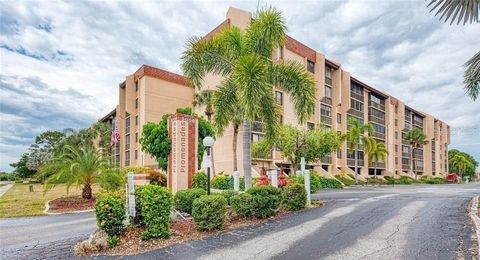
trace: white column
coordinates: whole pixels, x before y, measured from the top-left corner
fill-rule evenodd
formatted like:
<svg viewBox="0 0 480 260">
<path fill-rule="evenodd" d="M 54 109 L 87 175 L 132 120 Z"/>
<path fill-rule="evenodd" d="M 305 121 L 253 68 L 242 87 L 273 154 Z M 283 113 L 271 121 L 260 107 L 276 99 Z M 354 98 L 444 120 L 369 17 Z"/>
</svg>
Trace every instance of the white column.
<svg viewBox="0 0 480 260">
<path fill-rule="evenodd" d="M 234 180 L 234 190 L 235 192 L 239 192 L 240 190 L 239 176 L 239 172 L 237 171 L 236 170 L 233 174 Z"/>
<path fill-rule="evenodd" d="M 310 180 L 310 170 L 305 170 L 304 173 L 304 184 L 307 196 L 307 206 L 309 206 L 311 205 L 311 201 Z"/>
<path fill-rule="evenodd" d="M 277 170 L 271 170 L 269 171 L 270 175 L 271 181 L 272 186 L 278 188 L 278 175 Z"/>
</svg>

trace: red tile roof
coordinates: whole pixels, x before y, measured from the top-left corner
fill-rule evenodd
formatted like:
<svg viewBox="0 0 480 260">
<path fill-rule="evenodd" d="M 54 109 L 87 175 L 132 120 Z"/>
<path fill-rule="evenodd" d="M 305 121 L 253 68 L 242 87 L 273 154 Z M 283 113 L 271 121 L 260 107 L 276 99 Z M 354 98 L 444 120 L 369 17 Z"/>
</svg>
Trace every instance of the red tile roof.
<svg viewBox="0 0 480 260">
<path fill-rule="evenodd" d="M 134 80 L 138 80 L 140 78 L 144 76 L 148 76 L 160 79 L 178 84 L 186 86 L 189 86 L 187 79 L 184 76 L 161 69 L 146 65 L 142 65 L 134 74 Z"/>
<path fill-rule="evenodd" d="M 316 61 L 316 51 L 310 48 L 302 43 L 287 35 L 286 40 L 285 47 L 289 50 L 298 54 L 314 62 Z"/>
</svg>

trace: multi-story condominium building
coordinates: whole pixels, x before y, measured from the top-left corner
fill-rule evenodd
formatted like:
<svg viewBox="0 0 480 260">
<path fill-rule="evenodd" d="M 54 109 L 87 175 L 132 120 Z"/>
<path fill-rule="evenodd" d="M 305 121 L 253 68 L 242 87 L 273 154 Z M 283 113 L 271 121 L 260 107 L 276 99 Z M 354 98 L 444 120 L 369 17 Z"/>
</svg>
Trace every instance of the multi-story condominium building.
<svg viewBox="0 0 480 260">
<path fill-rule="evenodd" d="M 333 131 L 347 132 L 347 120 L 351 117 L 358 119 L 362 123 L 371 123 L 374 129 L 373 137 L 379 141 L 384 142 L 389 151 L 388 157 L 385 161 L 376 163 L 379 175 L 402 174 L 414 175 L 411 171 L 411 147 L 404 137 L 411 128 L 421 129 L 426 135 L 429 142 L 420 149 L 415 149 L 414 157 L 417 174 L 445 175 L 448 169 L 447 152 L 450 141 L 450 130 L 447 124 L 432 116 L 409 107 L 404 102 L 365 83 L 354 77 L 338 63 L 328 59 L 322 54 L 288 36 L 285 45 L 272 53 L 272 60 L 293 60 L 305 65 L 306 70 L 312 73 L 317 89 L 317 100 L 314 113 L 305 125 L 299 125 L 289 95 L 278 89 L 271 89 L 281 109 L 282 123 L 312 129 L 321 125 Z M 111 150 L 121 166 L 134 165 L 155 167 L 156 163 L 149 155 L 142 152 L 138 142 L 142 127 L 146 122 L 158 122 L 164 113 L 174 113 L 176 108 L 191 106 L 195 89 L 189 86 L 183 76 L 152 67 L 144 65 L 119 85 L 119 103 L 116 109 L 102 120 L 108 121 L 115 117 L 120 134 L 120 143 Z M 344 143 L 341 149 L 311 166 L 324 175 L 333 175 L 341 172 L 354 173 L 354 152 Z M 233 172 L 232 126 L 222 136 L 218 137 L 214 146 L 215 167 L 217 172 L 222 171 L 229 173 Z M 229 8 L 226 19 L 206 36 L 211 35 L 228 26 L 236 26 L 242 29 L 247 27 L 252 18 L 250 13 L 239 9 Z M 280 151 L 273 151 L 271 158 L 256 159 L 260 162 L 253 166 L 253 174 L 259 174 L 259 167 L 288 169 L 289 165 L 283 158 Z M 364 159 L 363 148 L 360 143 L 358 154 L 359 174 L 365 177 L 373 174 L 373 166 Z M 204 81 L 203 89 L 213 89 L 223 79 L 217 75 L 208 75 Z M 262 138 L 262 122 L 255 122 L 252 128 L 251 140 L 255 141 Z M 243 173 L 241 135 L 240 130 L 237 148 L 239 171 Z M 194 108 L 197 115 L 203 115 L 204 108 Z"/>
</svg>

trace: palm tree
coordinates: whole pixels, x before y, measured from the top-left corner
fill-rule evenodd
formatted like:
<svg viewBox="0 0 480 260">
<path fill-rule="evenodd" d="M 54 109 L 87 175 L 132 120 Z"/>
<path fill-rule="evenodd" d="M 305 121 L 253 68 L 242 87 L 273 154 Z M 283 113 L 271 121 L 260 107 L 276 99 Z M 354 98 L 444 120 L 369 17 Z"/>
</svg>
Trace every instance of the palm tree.
<svg viewBox="0 0 480 260">
<path fill-rule="evenodd" d="M 251 187 L 251 151 L 250 146 L 251 139 L 250 125 L 257 120 L 261 120 L 264 124 L 264 130 L 266 139 L 272 142 L 279 126 L 278 113 L 273 94 L 273 88 L 275 87 L 289 93 L 300 123 L 302 124 L 314 113 L 315 103 L 315 83 L 313 78 L 305 69 L 305 65 L 296 62 L 283 60 L 273 61 L 271 57 L 274 50 L 283 46 L 286 40 L 286 29 L 285 22 L 280 12 L 272 8 L 267 8 L 256 13 L 249 26 L 243 31 L 234 26 L 228 27 L 211 37 L 193 38 L 188 41 L 187 48 L 182 57 L 184 74 L 195 87 L 201 88 L 201 82 L 208 73 L 222 75 L 224 79 L 218 88 L 232 95 L 227 99 L 237 99 L 237 107 L 228 113 L 240 113 L 239 118 L 243 119 L 243 164 L 246 190 Z M 219 109 L 214 111 L 219 114 Z"/>
<path fill-rule="evenodd" d="M 357 178 L 358 170 L 358 154 L 359 144 L 364 142 L 373 131 L 373 126 L 370 124 L 361 124 L 358 119 L 354 118 L 349 118 L 347 124 L 348 124 L 348 128 L 347 132 L 345 136 L 346 142 L 347 140 L 348 149 L 354 151 L 355 169 L 355 181 L 358 185 L 358 176 Z"/>
<path fill-rule="evenodd" d="M 373 164 L 374 168 L 374 177 L 376 180 L 377 176 L 377 167 L 376 163 L 378 162 L 385 161 L 386 156 L 388 155 L 388 151 L 385 146 L 385 142 L 379 142 L 374 139 L 370 137 L 366 137 L 368 138 L 365 138 L 365 153 L 368 159 L 369 163 Z"/>
<path fill-rule="evenodd" d="M 405 137 L 405 140 L 409 142 L 411 151 L 411 157 L 410 155 L 412 173 L 416 174 L 415 175 L 415 179 L 419 179 L 416 171 L 416 164 L 414 158 L 415 149 L 417 149 L 424 146 L 424 145 L 428 144 L 428 141 L 424 132 L 421 130 L 417 128 L 413 128 L 408 132 L 407 133 Z"/>
<path fill-rule="evenodd" d="M 51 163 L 41 170 L 50 170 L 55 169 L 56 173 L 49 177 L 46 181 L 46 190 L 54 187 L 56 183 L 66 183 L 67 187 L 67 192 L 72 184 L 83 185 L 82 192 L 82 198 L 88 199 L 92 199 L 92 185 L 96 180 L 97 177 L 104 172 L 110 170 L 110 162 L 108 157 L 102 155 L 102 153 L 95 149 L 93 146 L 89 145 L 79 148 L 68 145 L 64 147 L 63 153 L 51 162 Z"/>
<path fill-rule="evenodd" d="M 215 91 L 213 90 L 208 89 L 201 91 L 194 94 L 193 100 L 192 104 L 194 107 L 205 106 L 205 110 L 204 112 L 209 122 L 211 121 L 211 118 L 214 113 L 213 106 L 213 96 Z"/>
<path fill-rule="evenodd" d="M 449 161 L 449 165 L 450 163 L 451 165 L 459 170 L 460 178 L 461 179 L 463 179 L 463 174 L 467 168 L 471 165 L 471 162 L 464 156 L 460 154 L 456 154 L 456 155 L 452 157 Z"/>
<path fill-rule="evenodd" d="M 205 106 L 205 110 L 204 112 L 206 116 L 208 121 L 211 122 L 211 118 L 214 113 L 213 106 L 213 98 L 215 91 L 213 90 L 208 89 L 201 91 L 194 94 L 193 100 L 192 104 L 194 107 Z M 211 147 L 212 171 L 213 175 L 215 175 L 215 172 L 213 147 Z"/>
<path fill-rule="evenodd" d="M 439 19 L 446 22 L 450 19 L 450 25 L 457 21 L 457 25 L 460 24 L 463 18 L 463 26 L 467 23 L 478 23 L 478 19 L 480 6 L 480 1 L 476 0 L 431 0 L 427 7 L 432 7 L 430 12 L 437 10 L 435 16 L 441 15 Z M 466 69 L 464 73 L 464 81 L 465 85 L 464 87 L 468 95 L 474 100 L 478 97 L 480 90 L 480 50 L 468 61 L 465 64 Z"/>
</svg>

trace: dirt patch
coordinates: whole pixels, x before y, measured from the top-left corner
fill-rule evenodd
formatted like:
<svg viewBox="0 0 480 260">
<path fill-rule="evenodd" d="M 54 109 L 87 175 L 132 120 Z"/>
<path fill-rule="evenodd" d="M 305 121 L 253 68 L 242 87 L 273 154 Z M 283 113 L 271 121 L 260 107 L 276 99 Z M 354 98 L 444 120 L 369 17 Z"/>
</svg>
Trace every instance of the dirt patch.
<svg viewBox="0 0 480 260">
<path fill-rule="evenodd" d="M 171 237 L 167 239 L 156 238 L 147 240 L 141 240 L 141 234 L 145 228 L 131 226 L 119 237 L 120 239 L 118 245 L 113 248 L 109 248 L 104 251 L 100 252 L 94 255 L 130 255 L 137 254 L 192 240 L 196 240 L 210 235 L 214 235 L 244 227 L 263 223 L 269 220 L 282 218 L 287 215 L 298 213 L 302 211 L 290 212 L 283 209 L 280 209 L 275 216 L 265 219 L 259 219 L 255 218 L 247 219 L 239 217 L 230 209 L 227 212 L 224 230 L 204 232 L 197 230 L 194 221 L 191 217 L 186 219 L 179 218 L 172 221 L 170 228 L 171 233 Z M 305 210 L 318 207 L 323 204 L 319 202 L 315 202 L 311 208 Z"/>
<path fill-rule="evenodd" d="M 85 199 L 80 196 L 73 196 L 69 197 L 64 197 L 56 199 L 49 201 L 49 206 L 48 213 L 61 213 L 77 211 L 88 210 L 93 209 L 93 208 L 95 204 L 95 198 L 89 199 Z"/>
</svg>

